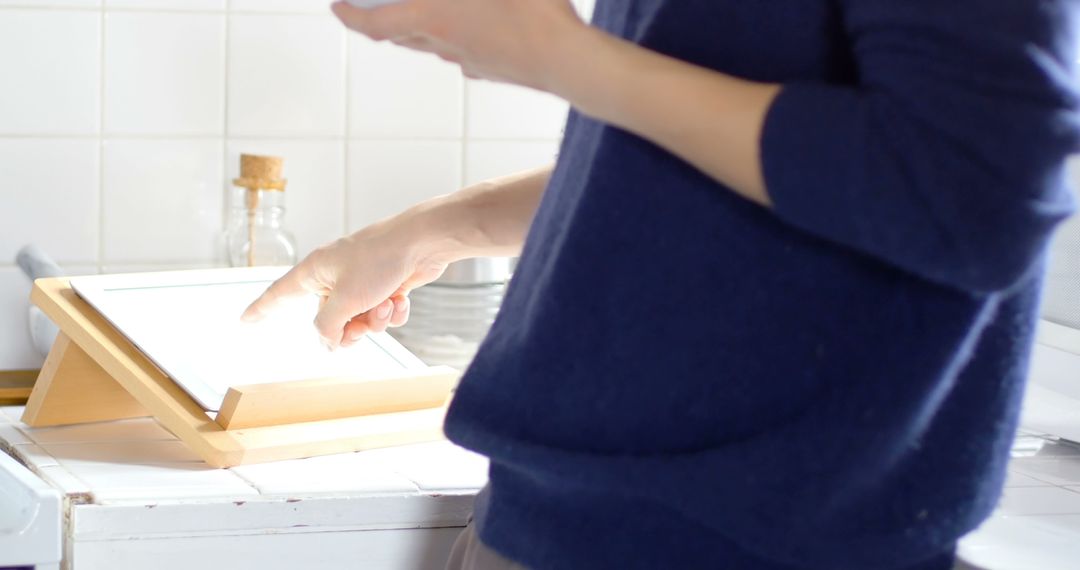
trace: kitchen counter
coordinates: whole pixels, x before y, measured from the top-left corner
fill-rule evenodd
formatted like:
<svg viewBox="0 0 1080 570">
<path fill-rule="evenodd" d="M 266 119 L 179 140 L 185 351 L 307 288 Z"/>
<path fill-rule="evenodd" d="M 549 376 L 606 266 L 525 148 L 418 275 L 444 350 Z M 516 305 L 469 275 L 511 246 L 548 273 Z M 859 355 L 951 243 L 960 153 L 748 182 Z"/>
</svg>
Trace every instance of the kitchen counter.
<svg viewBox="0 0 1080 570">
<path fill-rule="evenodd" d="M 0 447 L 20 460 L 62 497 L 64 518 L 64 567 L 76 570 L 185 569 L 210 563 L 224 568 L 307 569 L 437 570 L 441 568 L 454 539 L 470 514 L 474 495 L 486 480 L 486 460 L 446 441 L 226 469 L 209 468 L 155 421 L 147 418 L 52 428 L 30 428 L 18 422 L 22 407 L 0 408 Z M 960 543 L 958 570 L 1072 570 L 1080 566 L 1080 446 L 1028 429 L 1017 438 L 1003 500 L 990 520 Z"/>
<path fill-rule="evenodd" d="M 1073 570 L 1080 567 L 1080 444 L 1069 442 L 1080 439 L 1080 340 L 1076 331 L 1044 322 L 1040 336 L 1032 355 L 1032 365 L 1023 405 L 1020 433 L 1014 444 L 1004 494 L 993 516 L 960 544 L 960 556 L 966 563 L 960 567 L 993 570 Z"/>
<path fill-rule="evenodd" d="M 1022 431 L 1013 449 L 1004 495 L 992 517 L 960 543 L 958 570 L 1074 570 L 1080 567 L 1080 445 L 1035 432 Z"/>
<path fill-rule="evenodd" d="M 149 418 L 50 428 L 30 428 L 19 422 L 22 407 L 0 407 L 0 446 L 61 494 L 64 514 L 64 567 L 77 570 L 180 569 L 209 565 L 240 569 L 440 569 L 456 536 L 470 515 L 475 494 L 486 481 L 487 460 L 444 441 L 305 459 L 221 469 L 209 468 L 171 434 Z"/>
</svg>

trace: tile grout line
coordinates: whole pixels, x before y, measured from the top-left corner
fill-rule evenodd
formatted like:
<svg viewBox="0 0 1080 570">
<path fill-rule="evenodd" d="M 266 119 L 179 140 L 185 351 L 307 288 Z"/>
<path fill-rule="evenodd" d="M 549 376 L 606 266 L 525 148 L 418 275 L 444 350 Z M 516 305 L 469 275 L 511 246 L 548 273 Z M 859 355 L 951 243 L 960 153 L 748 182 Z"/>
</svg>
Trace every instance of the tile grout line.
<svg viewBox="0 0 1080 570">
<path fill-rule="evenodd" d="M 40 6 L 31 4 L 23 5 L 0 5 L 0 12 L 9 11 L 70 12 L 95 13 L 99 11 L 140 14 L 155 13 L 171 15 L 218 15 L 231 13 L 276 16 L 327 17 L 324 12 L 291 11 L 285 10 L 280 11 L 266 10 L 235 10 L 228 8 L 219 10 L 197 9 L 192 10 L 161 8 L 115 7 L 107 7 L 103 5 L 98 7 L 64 6 Z"/>
<path fill-rule="evenodd" d="M 219 248 L 226 248 L 215 253 L 226 265 L 230 264 L 224 232 L 227 226 L 230 214 L 231 183 L 229 179 L 229 142 L 231 135 L 229 128 L 230 83 L 231 59 L 232 18 L 231 14 L 232 0 L 225 0 L 226 6 L 226 11 L 224 15 L 224 27 L 222 52 L 224 60 L 222 64 L 223 81 L 222 86 L 222 126 L 221 149 L 222 162 L 221 177 L 219 181 L 220 201 L 222 205 L 222 213 L 219 221 L 222 233 Z"/>
<path fill-rule="evenodd" d="M 102 273 L 105 263 L 105 236 L 106 226 L 105 203 L 105 150 L 106 90 L 106 52 L 107 16 L 103 1 L 100 8 L 99 29 L 99 98 L 98 121 L 98 155 L 97 159 L 98 177 L 98 222 L 97 233 L 97 256 L 96 273 Z"/>
<path fill-rule="evenodd" d="M 267 496 L 258 486 L 255 482 L 241 473 L 229 467 L 221 468 L 222 471 L 226 471 L 241 481 L 255 491 L 258 496 L 263 497 Z"/>
</svg>

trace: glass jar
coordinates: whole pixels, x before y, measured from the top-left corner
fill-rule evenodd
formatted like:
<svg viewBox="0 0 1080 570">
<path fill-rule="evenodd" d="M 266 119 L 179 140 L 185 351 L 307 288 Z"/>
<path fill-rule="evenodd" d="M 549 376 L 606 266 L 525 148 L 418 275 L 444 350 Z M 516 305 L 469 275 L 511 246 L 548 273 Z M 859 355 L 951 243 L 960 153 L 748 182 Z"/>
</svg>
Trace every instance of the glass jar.
<svg viewBox="0 0 1080 570">
<path fill-rule="evenodd" d="M 272 190 L 250 190 L 246 188 L 233 188 L 230 193 L 230 203 L 225 241 L 228 262 L 230 266 L 293 265 L 297 260 L 297 249 L 294 237 L 283 226 L 285 212 L 283 192 Z"/>
<path fill-rule="evenodd" d="M 283 162 L 281 158 L 250 155 L 241 155 L 241 176 L 235 180 L 229 196 L 229 205 L 224 238 L 226 258 L 230 266 L 293 265 L 297 260 L 297 248 L 293 236 L 284 229 L 285 201 L 285 181 L 281 176 Z"/>
</svg>

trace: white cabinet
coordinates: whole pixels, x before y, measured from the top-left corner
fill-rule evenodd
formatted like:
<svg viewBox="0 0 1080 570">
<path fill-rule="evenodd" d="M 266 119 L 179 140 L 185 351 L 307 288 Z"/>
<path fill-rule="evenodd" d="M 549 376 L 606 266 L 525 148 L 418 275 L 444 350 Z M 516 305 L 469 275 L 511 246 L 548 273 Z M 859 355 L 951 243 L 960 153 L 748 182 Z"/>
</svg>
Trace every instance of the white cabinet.
<svg viewBox="0 0 1080 570">
<path fill-rule="evenodd" d="M 22 408 L 0 408 L 0 447 L 29 465 L 34 474 L 22 468 L 23 487 L 34 489 L 42 496 L 32 503 L 52 512 L 53 527 L 40 527 L 52 544 L 57 563 L 63 538 L 63 565 L 73 570 L 188 570 L 193 567 L 272 570 L 291 569 L 441 570 L 452 544 L 471 513 L 473 498 L 486 481 L 487 460 L 444 441 L 361 452 L 224 469 L 209 468 L 151 418 L 52 428 L 30 428 L 17 421 Z M 11 564 L 5 530 L 8 518 L 27 517 L 5 503 L 16 463 L 0 452 L 0 567 Z"/>
<path fill-rule="evenodd" d="M 8 455 L 0 453 L 0 567 L 33 566 L 40 570 L 57 569 L 61 556 L 61 494 Z"/>
</svg>

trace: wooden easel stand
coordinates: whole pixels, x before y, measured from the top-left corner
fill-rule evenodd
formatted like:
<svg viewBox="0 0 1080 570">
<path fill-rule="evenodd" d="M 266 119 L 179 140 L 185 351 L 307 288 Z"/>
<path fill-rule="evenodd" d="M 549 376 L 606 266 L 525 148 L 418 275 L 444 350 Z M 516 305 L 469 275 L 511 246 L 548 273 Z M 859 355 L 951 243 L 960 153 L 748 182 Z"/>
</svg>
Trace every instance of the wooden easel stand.
<svg viewBox="0 0 1080 570">
<path fill-rule="evenodd" d="M 446 399 L 457 377 L 455 370 L 434 369 L 414 377 L 366 383 L 333 379 L 241 387 L 225 397 L 232 409 L 219 423 L 106 320 L 74 292 L 66 278 L 37 280 L 30 299 L 58 325 L 61 331 L 45 363 L 24 412 L 23 423 L 36 427 L 153 416 L 211 466 L 221 467 L 330 454 L 440 439 Z M 267 406 L 267 401 L 280 403 Z"/>
</svg>

